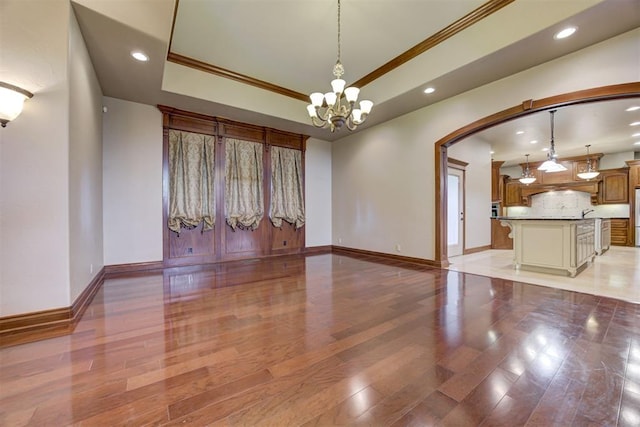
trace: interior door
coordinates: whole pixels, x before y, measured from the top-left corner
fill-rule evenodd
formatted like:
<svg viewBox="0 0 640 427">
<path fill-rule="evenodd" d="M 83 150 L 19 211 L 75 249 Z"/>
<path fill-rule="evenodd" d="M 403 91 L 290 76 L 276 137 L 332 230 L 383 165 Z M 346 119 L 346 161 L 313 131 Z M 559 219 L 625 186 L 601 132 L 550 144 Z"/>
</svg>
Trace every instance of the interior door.
<svg viewBox="0 0 640 427">
<path fill-rule="evenodd" d="M 462 255 L 464 247 L 464 171 L 459 169 L 448 167 L 448 176 L 447 189 L 448 193 L 447 200 L 447 231 L 448 257 Z"/>
</svg>

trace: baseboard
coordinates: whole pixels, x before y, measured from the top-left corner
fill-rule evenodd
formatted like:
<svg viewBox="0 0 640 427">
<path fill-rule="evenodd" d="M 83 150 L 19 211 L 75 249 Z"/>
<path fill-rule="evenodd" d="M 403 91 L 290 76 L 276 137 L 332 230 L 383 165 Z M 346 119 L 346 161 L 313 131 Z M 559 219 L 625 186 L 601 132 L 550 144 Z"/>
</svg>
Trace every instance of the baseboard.
<svg viewBox="0 0 640 427">
<path fill-rule="evenodd" d="M 305 247 L 303 252 L 305 255 L 326 254 L 327 254 L 332 252 L 332 246 L 330 245 L 325 245 L 323 246 Z"/>
<path fill-rule="evenodd" d="M 105 275 L 105 268 L 102 268 L 80 295 L 75 300 L 70 307 L 54 309 L 8 316 L 0 318 L 0 347 L 10 346 L 68 334 L 72 332 L 80 318 L 103 283 Z"/>
<path fill-rule="evenodd" d="M 374 258 L 377 260 L 383 260 L 406 263 L 416 265 L 416 264 L 424 266 L 439 268 L 441 263 L 432 260 L 420 258 L 410 257 L 392 254 L 383 253 L 359 249 L 337 246 L 333 245 L 332 248 L 332 253 L 348 255 L 352 255 L 360 257 L 369 257 Z"/>
<path fill-rule="evenodd" d="M 463 251 L 463 255 L 473 254 L 474 253 L 481 252 L 492 249 L 491 245 L 484 245 L 486 246 L 482 246 L 473 248 L 464 249 Z"/>
<path fill-rule="evenodd" d="M 111 278 L 138 273 L 146 273 L 159 272 L 163 270 L 163 261 L 153 261 L 151 262 L 130 263 L 124 264 L 114 264 L 105 266 L 105 278 Z"/>
</svg>

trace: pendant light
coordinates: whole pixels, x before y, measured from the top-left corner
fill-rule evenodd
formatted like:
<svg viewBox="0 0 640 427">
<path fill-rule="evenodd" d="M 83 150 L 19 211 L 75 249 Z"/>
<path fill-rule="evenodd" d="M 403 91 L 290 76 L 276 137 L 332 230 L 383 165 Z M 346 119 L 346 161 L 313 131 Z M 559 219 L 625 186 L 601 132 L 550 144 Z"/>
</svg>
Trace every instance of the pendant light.
<svg viewBox="0 0 640 427">
<path fill-rule="evenodd" d="M 537 169 L 546 172 L 554 172 L 565 171 L 568 169 L 556 161 L 557 155 L 555 152 L 554 135 L 554 117 L 556 110 L 550 111 L 551 123 L 551 132 L 550 149 L 547 155 L 548 159 L 542 164 Z"/>
<path fill-rule="evenodd" d="M 588 180 L 592 179 L 596 177 L 600 174 L 596 169 L 592 167 L 591 160 L 589 156 L 589 149 L 590 145 L 586 145 L 587 151 L 587 169 L 585 172 L 581 172 L 577 174 L 578 177 L 582 179 Z"/>
<path fill-rule="evenodd" d="M 536 177 L 531 173 L 529 166 L 529 154 L 526 154 L 526 167 L 522 176 L 519 180 L 522 184 L 528 185 L 536 181 Z"/>
</svg>

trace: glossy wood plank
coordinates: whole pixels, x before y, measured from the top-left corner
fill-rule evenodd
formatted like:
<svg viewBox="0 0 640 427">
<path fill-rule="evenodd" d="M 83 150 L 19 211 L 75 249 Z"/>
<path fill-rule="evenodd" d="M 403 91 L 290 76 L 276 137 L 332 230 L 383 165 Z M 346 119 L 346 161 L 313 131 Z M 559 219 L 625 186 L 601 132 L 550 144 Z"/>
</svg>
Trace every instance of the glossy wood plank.
<svg viewBox="0 0 640 427">
<path fill-rule="evenodd" d="M 244 425 L 311 426 L 344 425 L 407 426 L 438 425 L 464 426 L 639 425 L 640 413 L 640 306 L 629 302 L 390 260 L 375 263 L 369 255 L 355 256 L 320 254 L 228 263 L 223 266 L 175 268 L 159 273 L 106 279 L 72 335 L 0 349 L 0 425 L 209 425 L 232 426 Z"/>
</svg>

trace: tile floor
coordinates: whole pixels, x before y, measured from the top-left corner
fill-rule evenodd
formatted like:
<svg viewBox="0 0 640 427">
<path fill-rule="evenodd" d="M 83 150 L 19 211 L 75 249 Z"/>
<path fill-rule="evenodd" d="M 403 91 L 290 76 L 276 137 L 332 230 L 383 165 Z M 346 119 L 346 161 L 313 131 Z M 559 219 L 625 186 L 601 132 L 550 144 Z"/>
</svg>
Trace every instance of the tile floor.
<svg viewBox="0 0 640 427">
<path fill-rule="evenodd" d="M 523 282 L 619 299 L 635 303 L 640 303 L 640 248 L 613 246 L 601 256 L 597 256 L 592 264 L 588 266 L 574 278 L 513 269 L 513 250 L 489 250 L 473 254 L 454 257 L 449 258 L 451 264 L 448 269 L 463 272 Z"/>
</svg>

